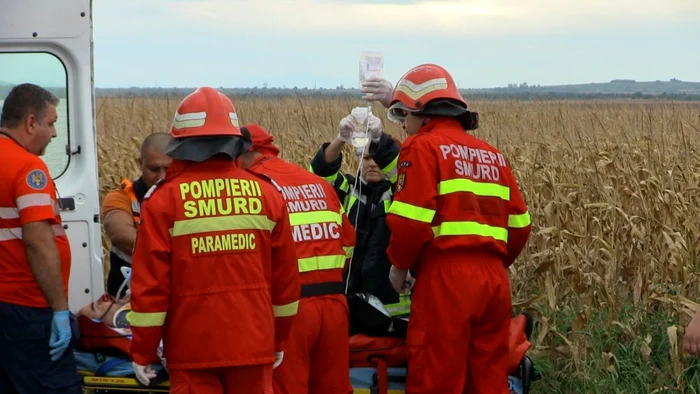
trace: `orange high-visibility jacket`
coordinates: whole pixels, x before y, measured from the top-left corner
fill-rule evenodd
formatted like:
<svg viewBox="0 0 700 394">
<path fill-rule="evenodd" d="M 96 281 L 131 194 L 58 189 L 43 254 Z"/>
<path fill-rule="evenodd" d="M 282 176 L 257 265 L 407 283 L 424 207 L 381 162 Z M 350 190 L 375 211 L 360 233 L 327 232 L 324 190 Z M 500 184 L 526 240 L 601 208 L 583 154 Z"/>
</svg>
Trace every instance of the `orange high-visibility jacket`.
<svg viewBox="0 0 700 394">
<path fill-rule="evenodd" d="M 400 268 L 411 268 L 427 256 L 450 258 L 466 258 L 470 255 L 488 255 L 500 258 L 506 267 L 512 264 L 526 244 L 531 228 L 530 216 L 508 162 L 498 150 L 485 142 L 465 132 L 455 119 L 434 119 L 416 134 L 407 138 L 403 144 L 397 165 L 398 173 L 393 202 L 388 212 L 387 221 L 392 232 L 388 254 L 393 264 Z"/>
<path fill-rule="evenodd" d="M 133 255 L 131 283 L 132 312 L 129 316 L 133 337 L 131 351 L 133 360 L 140 365 L 159 362 L 156 352 L 162 334 L 165 358 L 169 369 L 193 369 L 274 363 L 276 351 L 282 351 L 298 307 L 300 287 L 295 250 L 287 211 L 282 197 L 269 180 L 239 168 L 231 159 L 211 159 L 201 163 L 173 161 L 164 179 L 148 192 L 142 204 L 141 220 Z"/>
<path fill-rule="evenodd" d="M 267 176 L 277 184 L 286 202 L 297 252 L 299 273 L 301 272 L 302 292 L 316 295 L 333 294 L 344 294 L 343 274 L 347 257 L 351 257 L 355 242 L 355 232 L 332 186 L 322 178 L 300 167 L 273 156 L 265 155 L 258 158 L 251 167 L 251 171 Z"/>
</svg>

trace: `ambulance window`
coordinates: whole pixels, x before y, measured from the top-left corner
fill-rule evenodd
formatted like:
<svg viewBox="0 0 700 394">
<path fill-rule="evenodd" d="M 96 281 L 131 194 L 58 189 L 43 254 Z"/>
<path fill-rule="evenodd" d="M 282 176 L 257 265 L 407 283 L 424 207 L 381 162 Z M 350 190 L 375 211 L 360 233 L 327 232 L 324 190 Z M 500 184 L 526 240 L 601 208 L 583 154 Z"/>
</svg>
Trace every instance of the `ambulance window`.
<svg viewBox="0 0 700 394">
<path fill-rule="evenodd" d="M 24 83 L 32 83 L 47 89 L 59 99 L 59 103 L 57 107 L 58 119 L 55 125 L 57 135 L 48 145 L 42 158 L 46 163 L 52 178 L 56 179 L 64 172 L 69 163 L 69 157 L 66 152 L 66 147 L 69 143 L 68 101 L 67 94 L 67 72 L 62 62 L 52 54 L 40 52 L 34 53 L 12 53 L 2 52 L 0 56 L 0 109 L 2 108 L 5 98 L 14 86 Z"/>
</svg>

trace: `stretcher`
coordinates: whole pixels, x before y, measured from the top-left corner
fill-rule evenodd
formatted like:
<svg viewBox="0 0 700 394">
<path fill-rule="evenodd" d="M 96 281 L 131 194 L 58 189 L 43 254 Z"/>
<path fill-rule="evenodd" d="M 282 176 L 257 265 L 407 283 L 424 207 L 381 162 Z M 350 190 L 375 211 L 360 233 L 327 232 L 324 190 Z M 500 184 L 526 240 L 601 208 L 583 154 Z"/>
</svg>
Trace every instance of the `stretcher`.
<svg viewBox="0 0 700 394">
<path fill-rule="evenodd" d="M 160 366 L 153 366 L 158 375 L 148 387 L 141 385 L 135 378 L 131 360 L 126 358 L 106 357 L 99 362 L 96 354 L 88 352 L 74 351 L 78 368 L 78 372 L 81 376 L 85 394 L 95 394 L 124 392 L 139 393 L 168 393 L 170 387 L 166 371 Z M 350 378 L 355 394 L 405 394 L 405 388 L 406 368 L 385 368 L 361 367 L 349 369 Z M 527 390 L 523 387 L 523 381 L 516 377 L 509 376 L 510 394 L 526 394 Z"/>
</svg>

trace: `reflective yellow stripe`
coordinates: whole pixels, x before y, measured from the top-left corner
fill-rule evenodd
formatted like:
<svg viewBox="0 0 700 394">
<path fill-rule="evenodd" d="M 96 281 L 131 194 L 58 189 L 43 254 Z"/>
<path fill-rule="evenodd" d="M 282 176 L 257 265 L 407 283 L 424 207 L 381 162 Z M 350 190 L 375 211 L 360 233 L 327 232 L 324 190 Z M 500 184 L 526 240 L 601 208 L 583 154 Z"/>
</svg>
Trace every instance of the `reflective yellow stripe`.
<svg viewBox="0 0 700 394">
<path fill-rule="evenodd" d="M 507 242 L 508 238 L 508 230 L 505 228 L 495 226 L 491 226 L 475 222 L 467 221 L 463 221 L 461 222 L 445 222 L 432 228 L 434 233 L 435 237 L 444 236 L 467 235 L 475 235 L 487 237 L 491 237 L 497 240 Z"/>
<path fill-rule="evenodd" d="M 410 297 L 410 293 L 408 294 L 400 294 L 399 302 L 385 305 L 385 307 L 391 316 L 394 317 L 403 315 L 410 314 L 411 301 Z"/>
<path fill-rule="evenodd" d="M 290 225 L 294 226 L 326 222 L 335 222 L 342 225 L 342 216 L 340 213 L 331 211 L 316 211 L 314 212 L 302 212 L 289 214 Z"/>
<path fill-rule="evenodd" d="M 392 203 L 390 200 L 384 200 L 383 203 L 384 208 L 384 212 L 388 212 Z"/>
<path fill-rule="evenodd" d="M 478 196 L 493 197 L 499 197 L 506 201 L 510 201 L 510 188 L 493 183 L 477 182 L 467 179 L 453 179 L 449 180 L 443 181 L 438 184 L 438 195 L 444 195 L 459 192 L 470 192 Z"/>
<path fill-rule="evenodd" d="M 390 180 L 392 184 L 396 183 L 397 177 L 397 170 L 398 154 L 392 161 L 391 163 L 390 163 L 384 168 L 382 170 L 386 176 Z"/>
<path fill-rule="evenodd" d="M 522 228 L 526 227 L 531 224 L 531 218 L 529 212 L 518 215 L 509 215 L 508 220 L 508 226 L 512 228 Z"/>
<path fill-rule="evenodd" d="M 298 259 L 299 273 L 321 270 L 344 268 L 346 257 L 346 255 L 329 255 L 325 256 L 321 256 Z"/>
<path fill-rule="evenodd" d="M 346 258 L 351 258 L 354 251 L 354 247 L 348 247 L 344 246 L 343 249 L 345 250 L 346 254 Z"/>
<path fill-rule="evenodd" d="M 169 230 L 172 237 L 201 233 L 216 231 L 243 230 L 272 230 L 277 223 L 262 215 L 234 215 L 232 216 L 210 217 L 176 221 L 173 226 L 173 228 Z"/>
<path fill-rule="evenodd" d="M 278 306 L 273 304 L 273 311 L 275 317 L 287 317 L 296 315 L 298 310 L 299 301 L 298 300 L 294 302 L 289 304 Z"/>
<path fill-rule="evenodd" d="M 348 193 L 349 189 L 349 184 L 347 180 L 347 178 L 343 177 L 343 180 L 340 186 L 340 190 L 345 193 Z"/>
<path fill-rule="evenodd" d="M 420 207 L 409 204 L 399 201 L 394 201 L 391 205 L 387 213 L 396 215 L 422 222 L 431 223 L 433 219 L 435 214 L 435 210 Z"/>
<path fill-rule="evenodd" d="M 162 326 L 164 323 L 166 318 L 167 312 L 141 313 L 132 311 L 127 314 L 127 319 L 131 326 L 140 327 L 153 327 Z"/>
</svg>

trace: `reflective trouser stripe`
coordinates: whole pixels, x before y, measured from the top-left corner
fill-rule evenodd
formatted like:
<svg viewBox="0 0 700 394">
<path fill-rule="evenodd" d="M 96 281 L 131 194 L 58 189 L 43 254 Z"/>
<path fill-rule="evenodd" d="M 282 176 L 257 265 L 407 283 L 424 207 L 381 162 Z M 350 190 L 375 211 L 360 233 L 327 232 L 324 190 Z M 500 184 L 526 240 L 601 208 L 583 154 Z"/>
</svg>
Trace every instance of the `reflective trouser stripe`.
<svg viewBox="0 0 700 394">
<path fill-rule="evenodd" d="M 276 223 L 263 215 L 234 215 L 227 216 L 200 218 L 176 221 L 171 229 L 169 230 L 172 237 L 201 233 L 217 231 L 244 230 L 271 230 L 275 228 Z"/>
<path fill-rule="evenodd" d="M 509 215 L 508 220 L 508 226 L 512 228 L 522 228 L 526 227 L 531 224 L 531 218 L 529 212 L 525 212 L 524 214 L 514 215 Z"/>
<path fill-rule="evenodd" d="M 273 305 L 273 311 L 275 317 L 287 317 L 296 315 L 298 310 L 299 301 L 298 300 L 291 303 L 284 305 L 279 306 L 277 305 Z"/>
<path fill-rule="evenodd" d="M 161 312 L 143 313 L 131 311 L 127 315 L 127 319 L 132 326 L 139 327 L 149 327 L 162 326 L 164 323 L 166 318 L 167 312 Z"/>
<path fill-rule="evenodd" d="M 320 270 L 336 269 L 340 269 L 344 268 L 346 257 L 346 255 L 328 255 L 326 256 L 321 256 L 298 259 L 299 272 L 301 273 Z"/>
<path fill-rule="evenodd" d="M 501 227 L 487 225 L 471 221 L 460 221 L 458 222 L 444 222 L 437 226 L 432 227 L 435 237 L 443 236 L 474 235 L 494 238 L 494 239 L 506 242 L 508 241 L 508 229 Z"/>
</svg>

